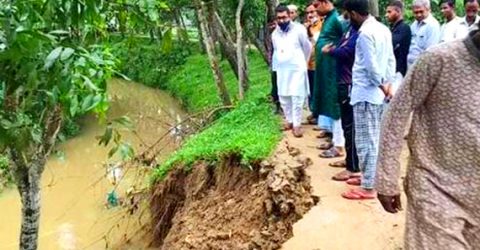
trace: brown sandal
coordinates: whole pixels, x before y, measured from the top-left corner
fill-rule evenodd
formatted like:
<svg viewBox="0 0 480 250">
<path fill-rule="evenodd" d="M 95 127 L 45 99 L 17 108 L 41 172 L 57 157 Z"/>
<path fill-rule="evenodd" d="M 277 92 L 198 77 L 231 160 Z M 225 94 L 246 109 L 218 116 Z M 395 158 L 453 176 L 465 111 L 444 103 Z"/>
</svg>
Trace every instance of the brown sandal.
<svg viewBox="0 0 480 250">
<path fill-rule="evenodd" d="M 299 138 L 303 137 L 303 133 L 300 127 L 294 127 L 292 131 L 292 132 L 294 136 L 294 137 Z"/>
<path fill-rule="evenodd" d="M 319 154 L 319 157 L 324 158 L 330 159 L 331 158 L 335 158 L 342 157 L 345 155 L 335 147 L 330 148 L 330 149 L 323 152 Z"/>
<path fill-rule="evenodd" d="M 321 131 L 316 137 L 320 139 L 327 138 L 332 138 L 333 136 L 334 135 L 330 132 L 325 131 Z"/>
<path fill-rule="evenodd" d="M 346 161 L 344 160 L 339 160 L 341 161 L 337 161 L 329 164 L 330 167 L 341 168 L 346 168 Z"/>
<path fill-rule="evenodd" d="M 326 143 L 324 143 L 316 147 L 317 149 L 322 150 L 328 150 L 332 148 L 333 146 L 333 144 L 328 142 Z"/>
</svg>

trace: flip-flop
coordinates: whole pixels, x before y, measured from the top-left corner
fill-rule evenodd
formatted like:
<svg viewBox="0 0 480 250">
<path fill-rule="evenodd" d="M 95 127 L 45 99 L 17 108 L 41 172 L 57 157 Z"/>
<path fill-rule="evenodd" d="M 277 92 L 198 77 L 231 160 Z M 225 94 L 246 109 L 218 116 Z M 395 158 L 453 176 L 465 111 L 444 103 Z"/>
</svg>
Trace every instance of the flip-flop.
<svg viewBox="0 0 480 250">
<path fill-rule="evenodd" d="M 324 143 L 316 147 L 317 149 L 322 150 L 328 150 L 332 148 L 333 146 L 333 144 L 331 143 L 326 142 L 328 143 Z"/>
<path fill-rule="evenodd" d="M 329 163 L 330 168 L 331 167 L 338 168 L 346 168 L 346 164 L 345 160 L 340 160 L 342 161 L 338 161 L 331 163 Z"/>
<path fill-rule="evenodd" d="M 337 181 L 346 181 L 350 179 L 350 175 L 348 171 L 345 170 L 341 172 L 336 174 L 332 177 L 332 180 Z"/>
<path fill-rule="evenodd" d="M 361 180 L 360 176 L 355 176 L 357 177 L 353 177 L 346 181 L 346 182 L 348 185 L 359 186 L 361 185 Z"/>
<path fill-rule="evenodd" d="M 317 135 L 316 138 L 321 139 L 334 137 L 332 136 L 334 135 L 330 132 L 322 131 L 323 132 L 319 132 L 321 133 Z"/>
<path fill-rule="evenodd" d="M 343 157 L 344 155 L 344 154 L 340 152 L 334 147 L 331 148 L 319 154 L 320 159 L 321 158 L 325 158 L 329 159 L 332 158 Z"/>
<path fill-rule="evenodd" d="M 372 193 L 368 193 L 360 190 L 353 190 L 353 189 L 346 192 L 342 193 L 342 197 L 346 199 L 355 200 L 366 200 L 375 199 L 377 196 L 376 192 Z"/>
</svg>

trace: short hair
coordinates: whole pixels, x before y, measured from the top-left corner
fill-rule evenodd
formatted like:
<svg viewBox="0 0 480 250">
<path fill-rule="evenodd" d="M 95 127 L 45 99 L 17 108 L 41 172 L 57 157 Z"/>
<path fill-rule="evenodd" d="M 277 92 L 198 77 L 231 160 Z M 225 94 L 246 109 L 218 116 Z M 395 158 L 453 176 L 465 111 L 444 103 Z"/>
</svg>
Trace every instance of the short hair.
<svg viewBox="0 0 480 250">
<path fill-rule="evenodd" d="M 468 3 L 472 3 L 477 2 L 480 6 L 480 0 L 464 0 L 464 6 Z"/>
<path fill-rule="evenodd" d="M 388 7 L 393 7 L 397 9 L 397 11 L 402 12 L 404 11 L 404 5 L 402 1 L 398 0 L 393 0 L 389 2 Z"/>
<path fill-rule="evenodd" d="M 442 4 L 446 4 L 452 8 L 455 8 L 455 4 L 456 4 L 455 0 L 441 0 L 440 3 L 440 7 Z"/>
<path fill-rule="evenodd" d="M 308 7 L 313 5 L 315 7 L 319 6 L 318 5 L 318 0 L 311 0 L 311 2 L 310 0 L 306 6 L 308 9 Z"/>
<path fill-rule="evenodd" d="M 289 12 L 289 10 L 286 5 L 280 4 L 282 5 L 278 5 L 275 9 L 275 11 L 276 13 Z"/>
<path fill-rule="evenodd" d="M 420 7 L 424 7 L 428 9 L 432 8 L 431 7 L 430 0 L 414 0 L 413 4 L 411 5 L 413 6 Z"/>
<path fill-rule="evenodd" d="M 369 13 L 369 5 L 368 0 L 346 0 L 344 3 L 344 9 L 347 11 L 352 12 L 354 11 L 363 16 L 367 16 Z"/>
<path fill-rule="evenodd" d="M 296 5 L 292 4 L 291 4 L 287 6 L 288 10 L 291 11 L 297 11 L 298 9 L 298 7 Z"/>
</svg>

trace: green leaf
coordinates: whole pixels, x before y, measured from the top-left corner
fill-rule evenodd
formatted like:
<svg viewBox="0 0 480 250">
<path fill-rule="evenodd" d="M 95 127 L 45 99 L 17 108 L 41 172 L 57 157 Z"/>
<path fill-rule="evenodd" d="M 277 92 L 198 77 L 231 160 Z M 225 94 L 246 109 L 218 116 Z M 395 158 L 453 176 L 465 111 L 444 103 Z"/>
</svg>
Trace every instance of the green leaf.
<svg viewBox="0 0 480 250">
<path fill-rule="evenodd" d="M 81 76 L 84 80 L 85 85 L 89 88 L 95 91 L 99 91 L 99 88 L 96 86 L 95 85 L 87 76 L 81 75 Z"/>
<path fill-rule="evenodd" d="M 45 69 L 49 69 L 55 62 L 59 57 L 63 49 L 63 47 L 58 47 L 51 51 L 50 53 L 45 60 L 45 64 L 44 67 Z"/>
<path fill-rule="evenodd" d="M 65 48 L 62 52 L 60 58 L 63 61 L 71 57 L 75 51 L 74 49 L 70 48 Z"/>
<path fill-rule="evenodd" d="M 91 104 L 94 97 L 95 96 L 91 94 L 87 96 L 83 99 L 81 107 L 82 112 L 85 112 L 89 110 L 89 107 L 91 107 Z"/>
<path fill-rule="evenodd" d="M 123 160 L 127 160 L 131 159 L 134 155 L 134 151 L 130 144 L 126 143 L 120 143 L 118 151 L 119 149 L 120 156 L 122 159 Z"/>
<path fill-rule="evenodd" d="M 123 127 L 131 129 L 134 127 L 132 122 L 130 118 L 126 116 L 123 116 L 121 117 L 114 120 L 113 119 L 113 123 L 115 123 L 121 125 Z"/>
</svg>

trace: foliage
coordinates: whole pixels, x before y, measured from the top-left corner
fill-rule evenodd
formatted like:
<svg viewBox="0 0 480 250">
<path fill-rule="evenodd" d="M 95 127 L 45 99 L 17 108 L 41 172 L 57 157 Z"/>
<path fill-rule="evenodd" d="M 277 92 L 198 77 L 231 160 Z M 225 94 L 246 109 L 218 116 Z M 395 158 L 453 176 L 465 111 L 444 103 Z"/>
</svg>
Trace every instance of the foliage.
<svg viewBox="0 0 480 250">
<path fill-rule="evenodd" d="M 4 188 L 13 182 L 12 176 L 9 169 L 9 162 L 7 157 L 6 156 L 0 155 L 0 194 Z"/>
<path fill-rule="evenodd" d="M 191 52 L 191 44 L 187 43 L 176 43 L 167 50 L 158 43 L 144 38 L 135 38 L 131 37 L 131 38 L 118 42 L 113 41 L 113 52 L 120 62 L 118 66 L 120 72 L 132 79 L 152 87 L 165 88 L 166 83 L 173 75 L 176 71 L 176 69 L 185 63 L 187 58 Z"/>
<path fill-rule="evenodd" d="M 18 1 L 15 6 L 4 6 L 0 11 L 0 18 L 4 24 L 3 29 L 5 35 L 0 39 L 4 41 L 4 51 L 0 53 L 0 66 L 3 70 L 0 74 L 1 91 L 3 95 L 0 112 L 0 145 L 4 148 L 13 148 L 21 152 L 32 150 L 34 146 L 43 143 L 46 130 L 45 123 L 49 113 L 60 107 L 62 119 L 67 120 L 90 111 L 97 113 L 101 119 L 105 117 L 108 104 L 105 92 L 107 79 L 111 76 L 115 63 L 108 48 L 95 45 L 82 46 L 81 38 L 77 37 L 62 24 L 74 22 L 75 15 L 70 16 L 65 13 L 48 13 L 48 9 L 62 6 L 60 2 L 52 1 L 42 5 L 43 1 Z M 47 25 L 61 29 L 49 30 Z M 84 13 L 94 20 L 89 11 Z M 56 19 L 62 17 L 58 14 L 63 14 L 65 19 Z M 46 9 L 43 13 L 40 5 Z"/>
<path fill-rule="evenodd" d="M 218 161 L 223 155 L 235 154 L 240 157 L 245 165 L 268 157 L 273 151 L 281 137 L 279 126 L 280 119 L 273 114 L 266 97 L 270 89 L 269 72 L 259 53 L 255 51 L 249 51 L 251 75 L 250 73 L 251 87 L 244 101 L 239 104 L 235 109 L 214 122 L 211 126 L 200 133 L 188 139 L 167 161 L 157 168 L 153 176 L 153 180 L 161 180 L 172 167 L 180 165 L 189 166 L 197 160 Z M 192 55 L 182 69 L 172 80 L 167 83 L 167 90 L 181 99 L 189 110 L 198 111 L 217 106 L 221 103 L 216 92 L 211 75 L 207 74 L 208 66 L 204 55 Z M 226 62 L 221 62 L 227 84 L 232 91 L 236 91 L 236 78 Z"/>
</svg>

